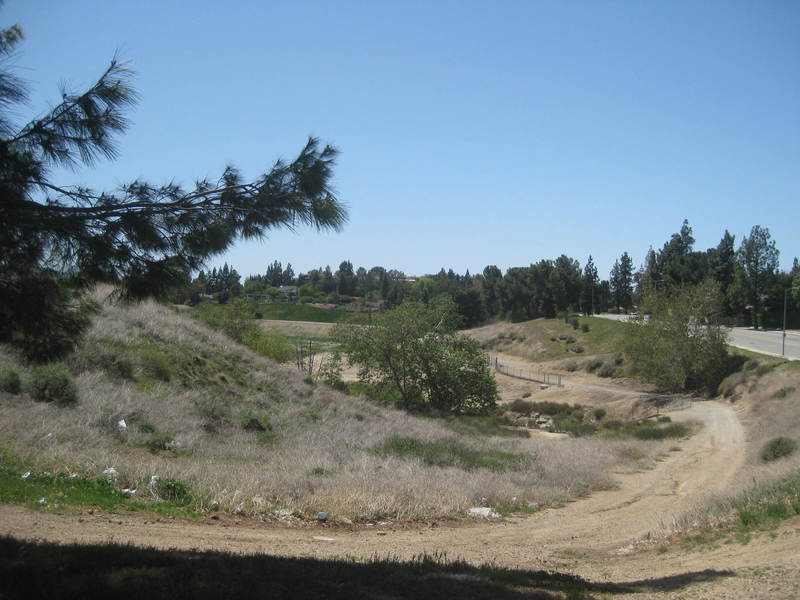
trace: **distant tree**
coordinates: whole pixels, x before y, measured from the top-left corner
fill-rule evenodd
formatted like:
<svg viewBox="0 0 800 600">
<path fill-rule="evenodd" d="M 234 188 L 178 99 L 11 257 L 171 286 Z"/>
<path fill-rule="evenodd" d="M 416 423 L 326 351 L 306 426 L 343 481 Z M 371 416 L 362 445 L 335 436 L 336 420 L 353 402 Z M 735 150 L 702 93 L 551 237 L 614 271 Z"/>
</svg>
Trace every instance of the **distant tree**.
<svg viewBox="0 0 800 600">
<path fill-rule="evenodd" d="M 342 296 L 351 296 L 354 294 L 356 285 L 356 278 L 353 266 L 350 261 L 343 261 L 340 265 L 335 275 L 337 289 L 337 293 Z"/>
<path fill-rule="evenodd" d="M 201 268 L 207 259 L 226 250 L 239 238 L 262 238 L 273 229 L 308 224 L 319 229 L 339 230 L 346 221 L 346 212 L 333 193 L 329 183 L 337 151 L 331 146 L 321 147 L 312 137 L 293 162 L 280 161 L 253 181 L 245 181 L 235 168 L 227 166 L 217 181 L 200 181 L 190 190 L 173 183 L 159 186 L 137 180 L 110 192 L 97 192 L 85 187 L 63 186 L 50 179 L 53 168 L 91 166 L 99 159 L 116 157 L 115 136 L 126 129 L 125 110 L 138 99 L 130 84 L 131 70 L 114 59 L 95 84 L 81 94 L 62 89 L 61 102 L 43 115 L 17 127 L 14 122 L 18 106 L 28 98 L 24 83 L 6 68 L 0 71 L 0 294 L 0 340 L 18 343 L 30 358 L 45 360 L 70 349 L 77 336 L 66 336 L 71 342 L 55 347 L 51 343 L 43 353 L 43 337 L 65 338 L 56 329 L 80 331 L 86 323 L 72 295 L 65 291 L 61 281 L 64 274 L 82 286 L 101 281 L 116 283 L 123 297 L 134 298 L 164 294 L 172 285 L 184 283 L 187 274 Z M 0 58 L 8 60 L 23 34 L 17 25 L 0 33 Z"/>
<path fill-rule="evenodd" d="M 632 305 L 633 279 L 633 264 L 627 252 L 624 252 L 622 256 L 613 265 L 609 282 L 611 287 L 611 291 L 617 310 L 624 309 L 627 314 Z"/>
<path fill-rule="evenodd" d="M 779 252 L 767 228 L 756 225 L 751 228 L 750 235 L 743 239 L 737 255 L 739 270 L 740 284 L 739 288 L 744 291 L 752 311 L 754 328 L 761 326 L 763 319 L 763 302 L 770 279 L 778 268 Z"/>
<path fill-rule="evenodd" d="M 499 288 L 502 278 L 502 273 L 498 267 L 494 265 L 487 265 L 483 271 L 483 280 L 482 291 L 484 303 L 488 315 L 493 317 L 497 315 L 500 310 L 500 295 Z"/>
<path fill-rule="evenodd" d="M 402 408 L 410 410 L 425 410 L 461 414 L 486 414 L 495 408 L 497 395 L 496 385 L 488 366 L 488 362 L 477 341 L 454 332 L 459 322 L 455 304 L 446 294 L 427 304 L 410 301 L 376 316 L 374 327 L 336 325 L 333 335 L 341 344 L 349 362 L 359 367 L 359 378 L 366 383 L 391 386 L 400 394 Z"/>
<path fill-rule="evenodd" d="M 283 272 L 281 276 L 281 280 L 283 285 L 294 285 L 295 281 L 295 274 L 290 262 L 287 265 Z"/>
<path fill-rule="evenodd" d="M 470 328 L 475 327 L 485 322 L 488 317 L 480 290 L 473 288 L 458 290 L 453 297 L 460 317 L 462 318 L 462 323 L 465 328 Z"/>
<path fill-rule="evenodd" d="M 597 294 L 597 288 L 599 284 L 599 280 L 597 270 L 591 255 L 589 255 L 586 265 L 585 265 L 581 279 L 580 304 L 582 312 L 590 315 L 595 313 L 595 298 Z"/>
</svg>

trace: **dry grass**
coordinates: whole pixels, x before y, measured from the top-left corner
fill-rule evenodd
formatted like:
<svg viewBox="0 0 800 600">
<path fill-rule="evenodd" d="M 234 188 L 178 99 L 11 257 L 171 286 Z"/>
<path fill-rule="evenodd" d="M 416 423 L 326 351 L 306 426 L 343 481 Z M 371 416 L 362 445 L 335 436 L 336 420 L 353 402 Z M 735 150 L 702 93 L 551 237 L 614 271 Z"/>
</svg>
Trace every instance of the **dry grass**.
<svg viewBox="0 0 800 600">
<path fill-rule="evenodd" d="M 522 468 L 503 471 L 430 466 L 419 460 L 376 455 L 371 449 L 393 436 L 410 436 L 426 442 L 453 436 L 453 432 L 435 421 L 376 406 L 304 381 L 299 373 L 262 358 L 188 317 L 151 302 L 127 306 L 105 305 L 83 345 L 68 363 L 77 376 L 81 402 L 74 409 L 33 402 L 28 396 L 0 393 L 0 441 L 28 461 L 53 471 L 78 472 L 94 477 L 110 466 L 119 471 L 119 484 L 145 493 L 152 474 L 188 483 L 200 507 L 217 503 L 225 510 L 259 514 L 284 509 L 311 516 L 320 510 L 337 517 L 354 519 L 462 514 L 469 507 L 485 504 L 505 509 L 558 503 L 586 492 L 611 485 L 610 470 L 636 466 L 644 457 L 640 451 L 630 452 L 631 443 L 592 439 L 553 440 L 464 437 L 459 440 L 476 451 L 493 450 L 531 455 Z M 168 377 L 154 377 L 142 364 L 142 355 L 161 355 L 168 368 Z M 270 432 L 247 429 L 242 424 L 253 415 L 272 428 Z M 0 348 L 0 364 L 21 365 L 10 351 Z M 154 450 L 147 445 L 157 435 L 169 442 Z M 128 428 L 121 432 L 116 422 L 125 419 Z"/>
</svg>

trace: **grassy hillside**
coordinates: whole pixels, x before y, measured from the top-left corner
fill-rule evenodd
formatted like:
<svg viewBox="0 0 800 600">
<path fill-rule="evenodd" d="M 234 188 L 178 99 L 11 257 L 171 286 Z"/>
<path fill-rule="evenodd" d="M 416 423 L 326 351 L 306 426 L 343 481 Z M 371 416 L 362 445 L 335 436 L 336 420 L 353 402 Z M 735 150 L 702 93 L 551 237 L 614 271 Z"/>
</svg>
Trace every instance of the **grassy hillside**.
<svg viewBox="0 0 800 600">
<path fill-rule="evenodd" d="M 469 334 L 478 339 L 487 351 L 494 351 L 517 355 L 532 361 L 549 361 L 570 358 L 609 354 L 614 353 L 623 334 L 624 323 L 593 317 L 578 318 L 579 327 L 576 329 L 562 319 L 540 319 L 519 323 L 501 322 L 470 330 Z"/>
<path fill-rule="evenodd" d="M 557 503 L 584 491 L 609 485 L 609 471 L 631 462 L 630 442 L 589 439 L 539 440 L 498 438 L 455 432 L 437 420 L 420 418 L 353 398 L 304 380 L 300 373 L 260 357 L 195 320 L 160 305 L 149 303 L 122 306 L 105 303 L 86 339 L 65 364 L 77 381 L 80 400 L 73 408 L 33 400 L 23 384 L 32 372 L 7 348 L 0 347 L 0 366 L 22 373 L 23 392 L 0 391 L 0 443 L 15 460 L 10 472 L 33 471 L 30 479 L 20 483 L 23 503 L 33 504 L 25 491 L 27 484 L 48 485 L 48 477 L 75 474 L 91 482 L 109 468 L 115 469 L 114 487 L 136 489 L 135 500 L 147 501 L 177 493 L 188 510 L 220 509 L 246 513 L 315 515 L 322 510 L 333 518 L 372 519 L 385 516 L 452 515 L 483 503 L 506 511 L 527 510 L 528 505 Z M 150 484 L 154 476 L 167 487 L 154 489 Z"/>
</svg>

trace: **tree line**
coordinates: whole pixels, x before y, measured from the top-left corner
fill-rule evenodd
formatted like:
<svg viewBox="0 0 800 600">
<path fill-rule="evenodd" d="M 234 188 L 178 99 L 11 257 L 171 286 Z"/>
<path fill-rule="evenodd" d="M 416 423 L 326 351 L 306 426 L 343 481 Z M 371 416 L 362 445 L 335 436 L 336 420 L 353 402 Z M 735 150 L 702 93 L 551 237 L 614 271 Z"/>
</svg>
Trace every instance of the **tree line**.
<svg viewBox="0 0 800 600">
<path fill-rule="evenodd" d="M 238 273 L 227 265 L 208 273 L 201 272 L 193 283 L 211 294 L 218 294 L 223 300 L 229 295 L 277 295 L 279 286 L 294 286 L 298 288 L 293 299 L 302 302 L 342 303 L 357 300 L 379 303 L 385 308 L 397 307 L 405 300 L 427 303 L 444 293 L 454 301 L 464 326 L 473 327 L 490 319 L 527 320 L 573 312 L 592 314 L 609 311 L 628 312 L 641 305 L 648 289 L 666 291 L 712 281 L 719 285 L 722 301 L 722 315 L 727 321 L 760 326 L 779 326 L 783 313 L 784 292 L 788 289 L 787 301 L 790 324 L 800 321 L 800 268 L 796 257 L 789 273 L 778 268 L 779 251 L 767 228 L 755 225 L 736 248 L 735 237 L 726 230 L 717 246 L 704 250 L 695 250 L 695 238 L 687 220 L 658 250 L 649 249 L 643 265 L 637 269 L 627 250 L 614 262 L 607 279 L 601 279 L 591 254 L 583 267 L 577 259 L 562 255 L 553 260 L 543 259 L 524 267 L 510 267 L 504 274 L 496 265 L 487 265 L 480 274 L 459 274 L 450 269 L 417 277 L 408 277 L 401 271 L 380 266 L 355 268 L 350 260 L 342 261 L 335 271 L 327 266 L 296 274 L 291 265 L 273 261 L 263 274 L 250 275 L 241 283 Z"/>
</svg>

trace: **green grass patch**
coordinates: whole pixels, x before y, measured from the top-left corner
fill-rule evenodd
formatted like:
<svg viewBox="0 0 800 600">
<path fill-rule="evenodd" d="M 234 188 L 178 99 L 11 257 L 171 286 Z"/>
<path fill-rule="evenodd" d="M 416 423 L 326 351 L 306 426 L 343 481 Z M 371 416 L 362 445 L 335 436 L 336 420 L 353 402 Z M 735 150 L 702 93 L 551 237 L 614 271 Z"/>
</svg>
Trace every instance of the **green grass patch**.
<svg viewBox="0 0 800 600">
<path fill-rule="evenodd" d="M 110 480 L 104 477 L 88 478 L 60 473 L 51 476 L 41 465 L 33 466 L 21 460 L 8 450 L 0 448 L 0 504 L 18 504 L 42 510 L 58 510 L 65 507 L 87 507 L 100 508 L 109 512 L 118 512 L 122 510 L 144 511 L 194 517 L 200 516 L 191 506 L 193 499 L 187 484 L 170 479 L 158 480 L 153 491 L 161 502 L 139 500 L 124 493 Z"/>
<path fill-rule="evenodd" d="M 326 309 L 306 304 L 276 302 L 270 304 L 258 305 L 257 309 L 261 319 L 318 322 L 323 323 L 360 322 L 367 317 L 356 312 L 337 309 Z"/>
<path fill-rule="evenodd" d="M 586 324 L 589 330 L 585 331 L 583 327 L 576 329 L 569 323 L 565 323 L 563 319 L 539 319 L 516 324 L 521 330 L 525 340 L 524 346 L 537 347 L 543 348 L 534 356 L 529 358 L 536 361 L 544 361 L 562 359 L 575 344 L 581 348 L 581 352 L 588 355 L 611 354 L 616 351 L 624 333 L 624 324 L 616 321 L 593 317 L 581 318 L 581 324 Z M 508 351 L 513 354 L 517 349 L 512 346 Z M 555 344 L 548 341 L 553 338 L 559 341 Z M 575 341 L 569 344 L 564 342 L 571 339 Z M 563 339 L 558 338 L 565 335 Z"/>
<path fill-rule="evenodd" d="M 416 458 L 429 465 L 443 467 L 455 467 L 466 470 L 487 469 L 498 471 L 519 470 L 531 460 L 529 456 L 492 449 L 478 449 L 472 448 L 455 438 L 443 438 L 432 441 L 423 441 L 416 438 L 404 436 L 393 436 L 372 449 L 373 453 L 383 456 L 393 455 L 402 458 Z"/>
</svg>

